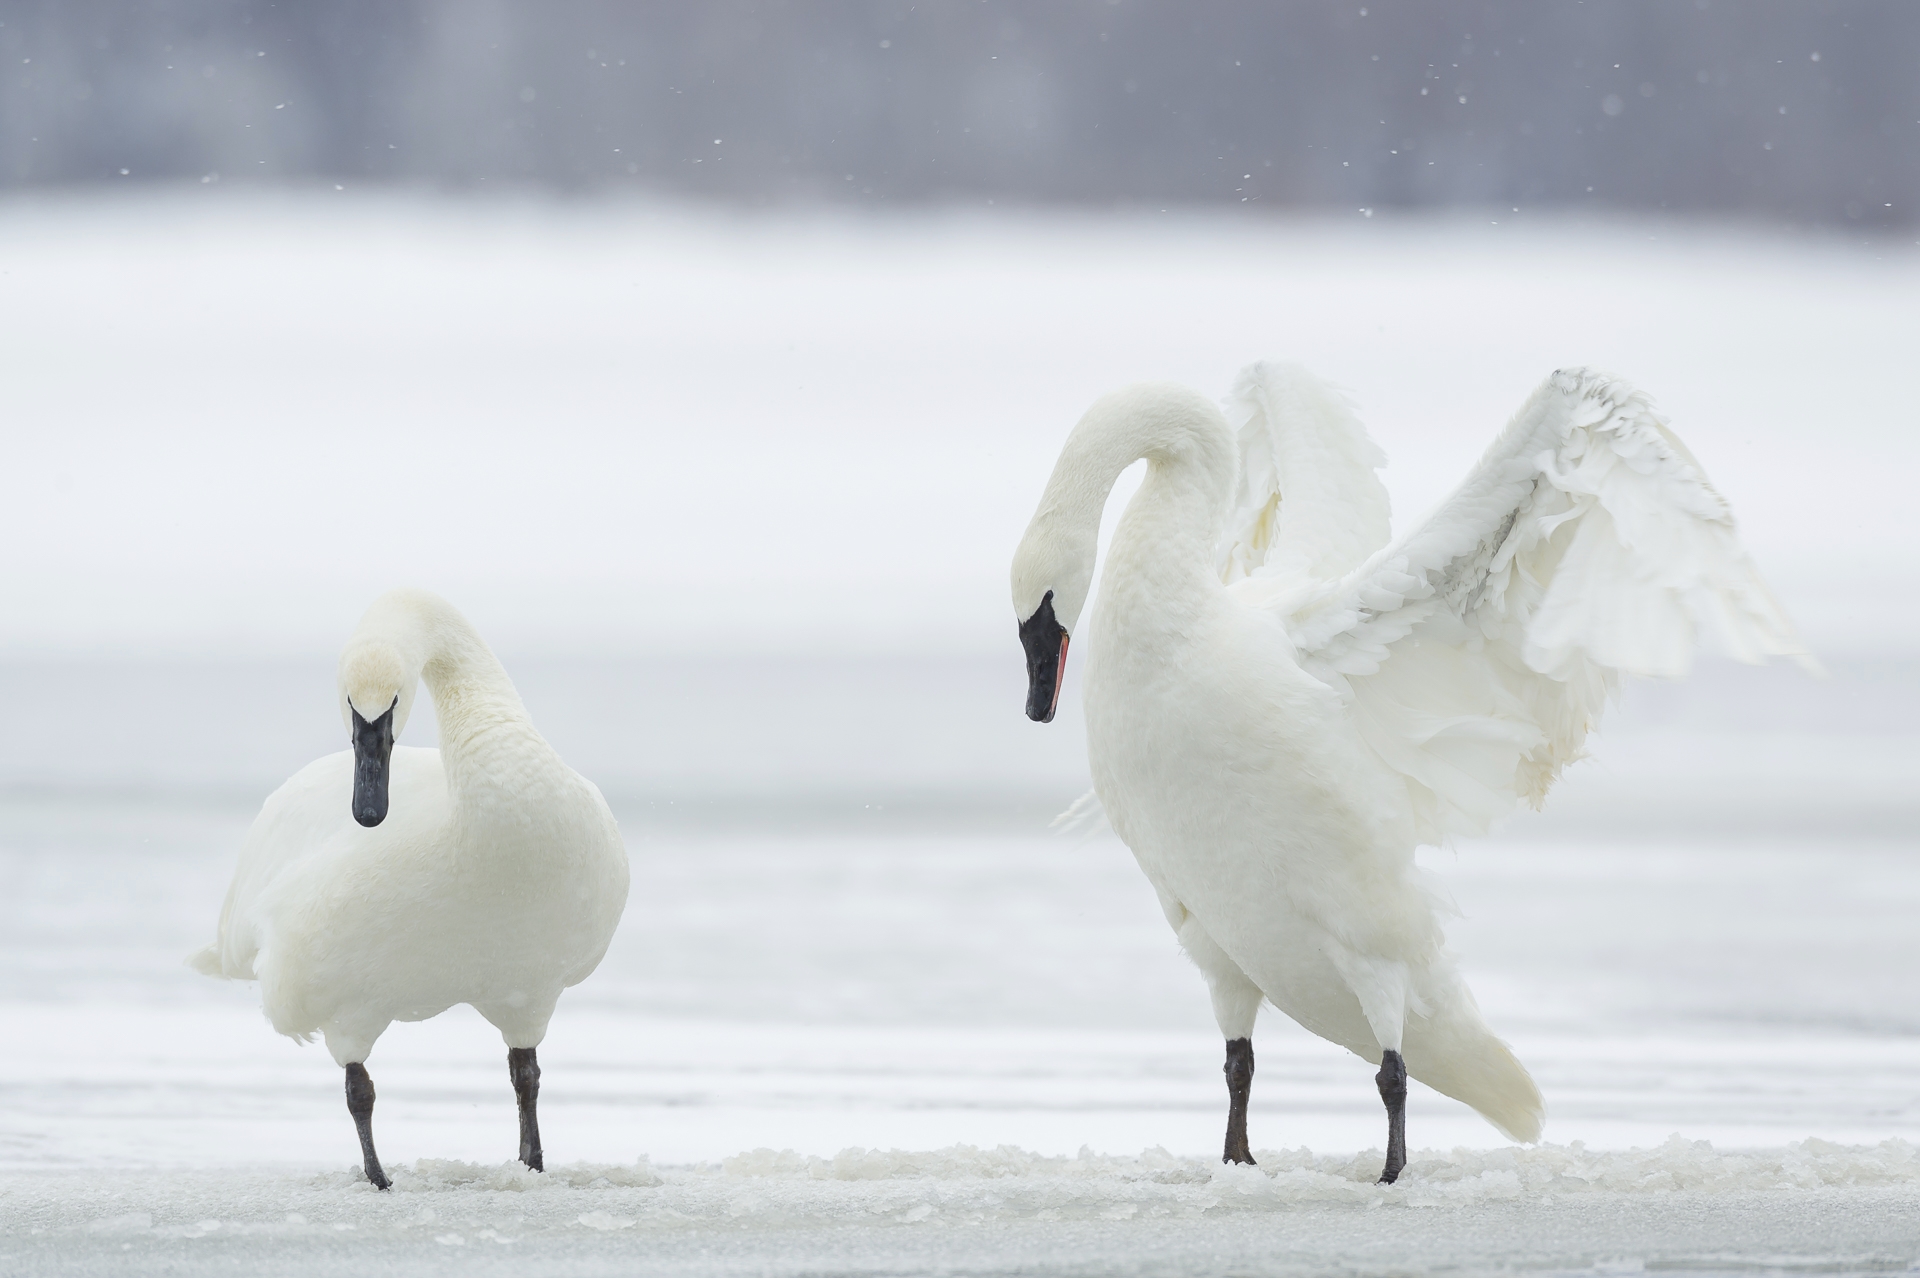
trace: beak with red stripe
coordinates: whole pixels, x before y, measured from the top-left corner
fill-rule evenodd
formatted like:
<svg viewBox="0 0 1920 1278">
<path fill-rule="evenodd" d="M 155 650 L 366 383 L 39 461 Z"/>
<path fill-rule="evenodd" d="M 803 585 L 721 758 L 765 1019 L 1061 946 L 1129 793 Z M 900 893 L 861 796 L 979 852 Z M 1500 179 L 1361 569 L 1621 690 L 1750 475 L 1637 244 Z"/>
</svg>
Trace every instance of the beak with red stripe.
<svg viewBox="0 0 1920 1278">
<path fill-rule="evenodd" d="M 1063 684 L 1069 643 L 1068 631 L 1057 621 L 1053 607 L 1053 592 L 1049 589 L 1036 612 L 1019 624 L 1018 631 L 1026 656 L 1029 684 L 1026 712 L 1031 720 L 1043 723 L 1053 721 Z"/>
</svg>

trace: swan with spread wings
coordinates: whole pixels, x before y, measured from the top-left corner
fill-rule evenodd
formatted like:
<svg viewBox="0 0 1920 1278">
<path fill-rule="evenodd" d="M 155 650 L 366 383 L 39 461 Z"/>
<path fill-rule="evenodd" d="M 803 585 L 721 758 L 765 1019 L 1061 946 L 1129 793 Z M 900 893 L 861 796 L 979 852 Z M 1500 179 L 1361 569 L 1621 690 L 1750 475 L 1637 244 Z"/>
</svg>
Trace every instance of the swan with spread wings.
<svg viewBox="0 0 1920 1278">
<path fill-rule="evenodd" d="M 1523 802 L 1537 807 L 1595 726 L 1621 675 L 1681 676 L 1702 643 L 1749 662 L 1786 654 L 1811 662 L 1737 539 L 1728 506 L 1646 396 L 1622 381 L 1587 370 L 1559 370 L 1534 392 L 1459 488 L 1422 523 L 1391 544 L 1381 454 L 1342 397 L 1297 367 L 1263 362 L 1243 371 L 1223 412 L 1196 392 L 1163 384 L 1131 387 L 1098 400 L 1070 434 L 1013 563 L 1012 594 L 1029 671 L 1028 716 L 1050 722 L 1092 578 L 1101 510 L 1121 470 L 1144 457 L 1147 475 L 1113 532 L 1102 587 L 1086 633 L 1085 718 L 1097 802 L 1150 881 L 1182 947 L 1204 974 L 1226 1046 L 1226 1161 L 1250 1162 L 1245 1113 L 1253 1074 L 1252 1029 L 1263 1001 L 1371 1062 L 1390 1121 L 1383 1182 L 1404 1168 L 1407 1077 L 1469 1104 L 1514 1140 L 1538 1139 L 1545 1107 L 1531 1076 L 1485 1022 L 1443 944 L 1441 899 L 1415 866 L 1415 847 L 1478 832 Z"/>
</svg>

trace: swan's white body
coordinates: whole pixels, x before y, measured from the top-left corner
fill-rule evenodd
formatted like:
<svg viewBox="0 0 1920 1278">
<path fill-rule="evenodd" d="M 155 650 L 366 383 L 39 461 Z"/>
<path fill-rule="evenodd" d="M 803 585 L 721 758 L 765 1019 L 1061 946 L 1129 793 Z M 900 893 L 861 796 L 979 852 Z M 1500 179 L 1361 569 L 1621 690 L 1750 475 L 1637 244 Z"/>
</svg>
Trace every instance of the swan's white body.
<svg viewBox="0 0 1920 1278">
<path fill-rule="evenodd" d="M 362 1062 L 390 1022 L 425 1020 L 459 1003 L 470 1004 L 499 1029 L 509 1048 L 533 1048 L 542 1040 L 562 990 L 585 979 L 602 959 L 623 911 L 629 880 L 628 860 L 614 820 L 598 789 L 566 766 L 533 726 L 505 672 L 460 613 L 425 591 L 396 591 L 373 605 L 342 660 L 342 696 L 372 719 L 394 702 L 402 722 L 418 677 L 428 684 L 440 723 L 440 750 L 393 747 L 388 816 L 366 829 L 350 813 L 355 764 L 351 751 L 327 756 L 302 769 L 268 799 L 247 837 L 213 945 L 192 958 L 207 975 L 260 981 L 264 1011 L 276 1030 L 304 1041 L 319 1032 L 339 1065 Z"/>
<path fill-rule="evenodd" d="M 1385 461 L 1342 399 L 1296 368 L 1258 364 L 1242 374 L 1226 415 L 1180 387 L 1136 387 L 1099 401 L 1070 436 L 1013 567 L 1016 615 L 1032 617 L 1048 591 L 1068 632 L 1086 599 L 1101 508 L 1119 471 L 1144 456 L 1148 475 L 1115 529 L 1088 637 L 1084 702 L 1092 776 L 1101 806 L 1155 888 L 1183 947 L 1205 974 L 1225 1038 L 1248 1038 L 1263 996 L 1304 1026 L 1372 1061 L 1398 1050 L 1409 1074 L 1471 1105 L 1513 1138 L 1538 1138 L 1544 1105 L 1527 1072 L 1487 1026 L 1443 946 L 1440 899 L 1414 865 L 1415 847 L 1478 831 L 1523 800 L 1537 804 L 1595 723 L 1620 673 L 1680 675 L 1703 630 L 1740 658 L 1802 651 L 1736 541 L 1728 511 L 1684 448 L 1631 387 L 1585 371 L 1555 373 L 1533 396 L 1452 498 L 1398 543 L 1388 547 L 1387 497 L 1373 470 Z"/>
</svg>

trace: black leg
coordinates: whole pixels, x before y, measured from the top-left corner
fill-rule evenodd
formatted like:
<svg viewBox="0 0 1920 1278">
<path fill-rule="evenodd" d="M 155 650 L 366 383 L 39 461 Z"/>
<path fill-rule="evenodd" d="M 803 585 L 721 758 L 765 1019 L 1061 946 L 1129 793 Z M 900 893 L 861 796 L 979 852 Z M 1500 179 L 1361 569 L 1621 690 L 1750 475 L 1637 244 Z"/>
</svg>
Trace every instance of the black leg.
<svg viewBox="0 0 1920 1278">
<path fill-rule="evenodd" d="M 364 1170 L 369 1181 L 379 1190 L 388 1190 L 392 1184 L 382 1168 L 376 1153 L 371 1132 L 371 1120 L 375 1097 L 375 1089 L 363 1064 L 353 1063 L 345 1066 L 345 1087 L 348 1109 L 354 1119 L 363 1153 Z"/>
<path fill-rule="evenodd" d="M 517 1098 L 520 1127 L 520 1159 L 530 1170 L 543 1171 L 543 1158 L 536 1111 L 540 1072 L 534 1048 L 510 1048 L 508 1053 L 510 1076 Z"/>
<path fill-rule="evenodd" d="M 1227 1040 L 1224 1070 L 1229 1094 L 1229 1114 L 1222 1162 L 1253 1165 L 1255 1161 L 1250 1153 L 1246 1129 L 1247 1109 L 1254 1070 L 1254 1058 L 1250 1038 Z"/>
<path fill-rule="evenodd" d="M 1388 1112 L 1389 1130 L 1386 1159 L 1380 1183 L 1393 1184 L 1406 1164 L 1405 1131 L 1405 1105 L 1407 1093 L 1407 1075 L 1403 1060 L 1398 1051 L 1386 1050 L 1376 1080 L 1377 1087 Z"/>
</svg>

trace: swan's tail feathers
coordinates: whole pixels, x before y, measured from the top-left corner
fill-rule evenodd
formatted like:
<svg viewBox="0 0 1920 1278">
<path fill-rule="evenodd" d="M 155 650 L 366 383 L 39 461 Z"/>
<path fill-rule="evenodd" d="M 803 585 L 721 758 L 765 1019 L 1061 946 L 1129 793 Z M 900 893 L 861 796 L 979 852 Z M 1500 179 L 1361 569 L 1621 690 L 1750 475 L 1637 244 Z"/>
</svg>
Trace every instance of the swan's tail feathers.
<svg viewBox="0 0 1920 1278">
<path fill-rule="evenodd" d="M 188 956 L 185 961 L 187 965 L 204 975 L 220 979 L 228 979 L 217 945 L 210 945 Z"/>
<path fill-rule="evenodd" d="M 1540 1139 L 1546 1117 L 1544 1101 L 1531 1076 L 1503 1041 L 1488 1034 L 1471 1057 L 1450 1059 L 1440 1063 L 1426 1059 L 1416 1066 L 1411 1033 L 1406 1058 L 1410 1074 L 1438 1091 L 1468 1104 L 1511 1140 L 1530 1143 Z"/>
<path fill-rule="evenodd" d="M 1510 1139 L 1528 1143 L 1539 1140 L 1546 1119 L 1544 1101 L 1533 1079 L 1505 1042 L 1498 1038 L 1483 1020 L 1469 990 L 1448 965 L 1430 974 L 1437 978 L 1422 991 L 1428 1011 L 1407 1016 L 1403 1054 L 1409 1074 L 1438 1091 L 1471 1106 Z"/>
<path fill-rule="evenodd" d="M 217 942 L 187 956 L 185 960 L 186 964 L 198 972 L 213 978 L 244 981 L 256 979 L 257 954 L 243 956 L 236 959 L 225 949 L 222 942 Z"/>
</svg>

